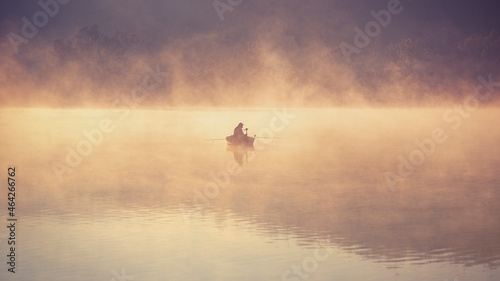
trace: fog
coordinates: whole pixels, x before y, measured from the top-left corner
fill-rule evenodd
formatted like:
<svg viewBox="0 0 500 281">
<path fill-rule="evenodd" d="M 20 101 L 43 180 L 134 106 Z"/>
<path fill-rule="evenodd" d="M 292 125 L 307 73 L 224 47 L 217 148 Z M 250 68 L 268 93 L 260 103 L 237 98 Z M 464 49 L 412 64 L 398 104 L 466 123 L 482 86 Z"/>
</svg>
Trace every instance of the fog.
<svg viewBox="0 0 500 281">
<path fill-rule="evenodd" d="M 5 39 L 0 42 L 0 104 L 9 107 L 113 107 L 114 101 L 128 95 L 148 74 L 147 67 L 160 69 L 165 74 L 158 85 L 134 102 L 136 107 L 146 108 L 187 107 L 250 107 L 283 105 L 301 107 L 348 106 L 433 106 L 461 102 L 480 84 L 476 77 L 492 75 L 497 82 L 500 48 L 499 22 L 496 13 L 499 3 L 492 1 L 458 2 L 452 7 L 445 1 L 400 2 L 400 13 L 392 15 L 389 23 L 357 53 L 349 54 L 350 63 L 341 47 L 342 42 L 355 46 L 355 26 L 365 30 L 365 24 L 375 20 L 370 13 L 387 9 L 388 1 L 317 1 L 305 4 L 298 1 L 244 1 L 222 14 L 222 21 L 210 1 L 203 3 L 188 3 L 184 1 L 74 1 L 59 6 L 59 12 L 25 44 L 20 42 L 15 48 L 7 35 L 14 33 L 22 36 L 23 17 L 30 19 L 40 8 L 35 1 L 19 3 L 8 1 L 2 4 L 0 35 Z M 498 94 L 493 94 L 482 106 L 498 104 Z"/>
<path fill-rule="evenodd" d="M 208 197 L 208 205 L 201 205 L 206 186 L 214 181 L 213 173 L 224 183 L 223 173 L 236 152 L 227 150 L 225 142 L 205 141 L 231 133 L 231 119 L 246 120 L 252 134 L 268 126 L 272 112 L 254 110 L 220 111 L 135 110 L 126 121 L 119 120 L 110 110 L 8 109 L 0 113 L 4 124 L 17 123 L 5 135 L 1 145 L 10 149 L 0 152 L 2 164 L 19 163 L 23 185 L 22 205 L 24 218 L 75 216 L 95 220 L 107 220 L 121 210 L 128 212 L 169 211 L 181 213 L 187 220 L 203 218 L 211 213 L 221 221 L 228 219 L 228 212 L 243 220 L 248 219 L 265 233 L 275 237 L 296 235 L 309 244 L 319 237 L 336 237 L 335 245 L 373 259 L 394 262 L 413 259 L 424 262 L 447 261 L 470 265 L 481 264 L 498 269 L 498 235 L 499 231 L 498 208 L 498 161 L 500 132 L 491 128 L 499 114 L 495 108 L 479 110 L 465 120 L 460 130 L 453 130 L 454 123 L 442 121 L 442 108 L 428 109 L 359 109 L 289 110 L 295 117 L 286 128 L 276 134 L 275 140 L 254 145 L 256 150 L 245 152 L 240 174 L 231 176 L 226 187 L 221 187 L 217 196 Z M 446 134 L 446 142 L 434 144 L 433 152 L 425 156 L 424 162 L 414 167 L 414 173 L 400 181 L 391 190 L 383 175 L 387 172 L 398 173 L 399 155 L 408 159 L 410 153 L 420 148 L 414 141 L 428 139 L 435 128 L 441 128 Z M 102 118 L 113 119 L 114 132 L 105 135 L 78 164 L 63 174 L 60 182 L 53 166 L 55 162 L 68 165 L 67 155 L 86 139 L 83 131 L 94 131 Z"/>
</svg>

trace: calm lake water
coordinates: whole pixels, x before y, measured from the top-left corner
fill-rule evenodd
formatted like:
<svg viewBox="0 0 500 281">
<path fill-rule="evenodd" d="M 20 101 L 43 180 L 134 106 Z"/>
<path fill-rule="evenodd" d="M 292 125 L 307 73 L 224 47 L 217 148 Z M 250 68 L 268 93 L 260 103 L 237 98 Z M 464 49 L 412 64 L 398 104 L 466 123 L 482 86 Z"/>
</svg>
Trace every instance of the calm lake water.
<svg viewBox="0 0 500 281">
<path fill-rule="evenodd" d="M 358 109 L 280 110 L 137 110 L 126 113 L 106 110 L 0 109 L 0 159 L 3 183 L 7 182 L 7 167 L 16 166 L 16 274 L 8 272 L 7 188 L 3 188 L 0 239 L 1 266 L 0 280 L 140 280 L 432 280 L 500 280 L 500 131 L 498 125 L 500 109 L 482 109 L 464 114 L 454 113 L 451 108 L 417 109 Z M 230 149 L 222 139 L 240 122 L 244 122 L 250 135 L 258 134 L 254 149 Z"/>
</svg>

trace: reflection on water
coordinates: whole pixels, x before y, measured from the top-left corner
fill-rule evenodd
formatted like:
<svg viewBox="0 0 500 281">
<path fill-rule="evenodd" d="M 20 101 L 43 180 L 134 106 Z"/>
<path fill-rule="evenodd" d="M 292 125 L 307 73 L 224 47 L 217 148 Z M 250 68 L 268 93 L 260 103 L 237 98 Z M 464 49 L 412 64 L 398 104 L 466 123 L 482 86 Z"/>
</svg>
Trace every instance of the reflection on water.
<svg viewBox="0 0 500 281">
<path fill-rule="evenodd" d="M 443 109 L 367 109 L 293 110 L 296 117 L 280 130 L 274 130 L 275 139 L 257 139 L 254 148 L 228 147 L 224 141 L 203 141 L 230 135 L 235 122 L 244 121 L 252 136 L 269 127 L 274 111 L 260 110 L 218 111 L 134 111 L 124 121 L 105 110 L 75 110 L 9 109 L 0 111 L 0 129 L 2 133 L 0 156 L 3 168 L 14 164 L 19 168 L 18 214 L 19 220 L 18 242 L 19 269 L 15 276 L 8 276 L 5 266 L 0 273 L 1 279 L 26 280 L 110 280 L 123 269 L 137 280 L 451 280 L 498 280 L 500 276 L 500 167 L 500 133 L 494 125 L 500 114 L 497 109 L 483 109 L 475 112 L 457 129 L 442 119 Z M 399 176 L 398 167 L 419 147 L 417 143 L 429 138 L 437 127 L 448 137 L 433 148 L 413 170 L 412 175 L 402 176 L 391 189 L 384 176 L 387 171 Z M 99 131 L 102 119 L 110 119 L 110 132 Z M 58 168 L 62 182 L 54 171 L 54 162 Z M 7 249 L 1 241 L 3 257 Z M 300 266 L 302 272 L 294 271 L 294 266 Z"/>
<path fill-rule="evenodd" d="M 245 162 L 247 164 L 248 164 L 249 154 L 252 158 L 252 160 L 254 156 L 253 151 L 254 153 L 255 149 L 253 145 L 228 145 L 226 150 L 233 153 L 234 161 L 239 164 L 237 165 L 243 166 Z"/>
</svg>

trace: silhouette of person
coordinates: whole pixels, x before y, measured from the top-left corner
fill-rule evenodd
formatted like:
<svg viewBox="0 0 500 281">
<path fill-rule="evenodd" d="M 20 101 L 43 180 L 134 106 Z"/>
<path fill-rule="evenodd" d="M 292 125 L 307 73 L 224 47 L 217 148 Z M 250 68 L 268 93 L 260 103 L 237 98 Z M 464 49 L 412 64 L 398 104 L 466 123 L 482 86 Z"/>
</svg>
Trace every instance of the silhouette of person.
<svg viewBox="0 0 500 281">
<path fill-rule="evenodd" d="M 236 138 L 240 139 L 244 137 L 246 135 L 243 132 L 243 125 L 244 125 L 243 123 L 239 123 L 237 127 L 234 129 L 234 133 L 233 134 Z"/>
</svg>

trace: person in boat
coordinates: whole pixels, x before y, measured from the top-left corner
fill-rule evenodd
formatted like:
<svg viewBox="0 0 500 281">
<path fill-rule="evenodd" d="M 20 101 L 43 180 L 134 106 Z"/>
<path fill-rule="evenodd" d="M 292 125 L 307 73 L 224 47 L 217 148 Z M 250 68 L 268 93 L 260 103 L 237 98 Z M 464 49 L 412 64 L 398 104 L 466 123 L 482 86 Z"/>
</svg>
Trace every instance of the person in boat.
<svg viewBox="0 0 500 281">
<path fill-rule="evenodd" d="M 243 132 L 243 125 L 244 125 L 243 123 L 239 123 L 237 127 L 234 129 L 234 133 L 233 134 L 236 138 L 241 139 L 245 137 L 246 136 Z"/>
</svg>

